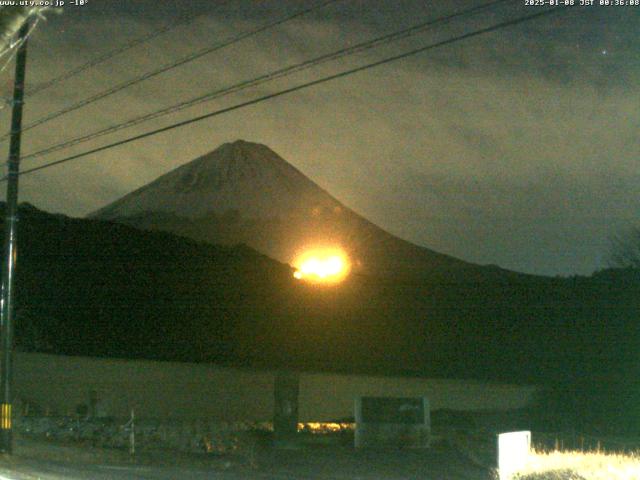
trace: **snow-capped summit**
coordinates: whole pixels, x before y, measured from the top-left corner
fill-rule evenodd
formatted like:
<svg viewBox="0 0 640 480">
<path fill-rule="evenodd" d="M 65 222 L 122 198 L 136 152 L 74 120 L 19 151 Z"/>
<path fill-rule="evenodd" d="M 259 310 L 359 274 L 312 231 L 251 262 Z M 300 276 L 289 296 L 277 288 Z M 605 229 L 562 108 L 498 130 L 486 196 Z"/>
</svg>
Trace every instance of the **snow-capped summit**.
<svg viewBox="0 0 640 480">
<path fill-rule="evenodd" d="M 224 214 L 230 211 L 236 212 L 246 219 L 261 219 L 287 216 L 299 211 L 307 205 L 313 208 L 331 208 L 341 206 L 335 199 L 265 145 L 238 140 L 232 143 L 226 143 L 211 152 L 177 168 L 93 214 L 97 217 L 107 219 L 135 216 L 150 212 L 170 214 L 191 219 L 196 219 L 209 214 Z"/>
</svg>

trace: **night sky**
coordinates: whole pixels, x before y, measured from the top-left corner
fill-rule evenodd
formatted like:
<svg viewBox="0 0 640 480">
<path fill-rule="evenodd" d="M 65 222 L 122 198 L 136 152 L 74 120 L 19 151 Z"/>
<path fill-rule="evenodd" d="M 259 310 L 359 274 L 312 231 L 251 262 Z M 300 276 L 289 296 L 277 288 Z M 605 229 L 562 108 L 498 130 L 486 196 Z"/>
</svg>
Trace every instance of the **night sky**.
<svg viewBox="0 0 640 480">
<path fill-rule="evenodd" d="M 622 233 L 640 221 L 640 108 L 640 43 L 638 37 L 640 7 L 573 7 L 556 14 L 434 50 L 60 166 L 21 178 L 21 198 L 44 210 L 82 217 L 181 164 L 238 138 L 267 145 L 348 206 L 399 237 L 472 262 L 549 275 L 588 274 L 607 265 L 611 236 Z M 310 1 L 204 1 L 90 0 L 85 7 L 66 6 L 62 14 L 48 13 L 29 39 L 28 86 L 43 82 L 168 23 L 195 15 L 196 20 L 26 100 L 25 124 L 206 46 L 315 3 Z M 470 6 L 481 4 L 477 1 L 427 2 L 423 0 L 344 0 L 242 41 L 24 133 L 24 154 L 270 71 Z M 375 49 L 183 111 L 41 159 L 23 162 L 26 168 L 349 68 L 511 18 L 540 11 L 544 7 L 526 7 L 523 0 Z M 13 64 L 0 73 L 0 95 L 11 96 Z M 0 112 L 3 131 L 8 131 L 9 109 Z"/>
</svg>

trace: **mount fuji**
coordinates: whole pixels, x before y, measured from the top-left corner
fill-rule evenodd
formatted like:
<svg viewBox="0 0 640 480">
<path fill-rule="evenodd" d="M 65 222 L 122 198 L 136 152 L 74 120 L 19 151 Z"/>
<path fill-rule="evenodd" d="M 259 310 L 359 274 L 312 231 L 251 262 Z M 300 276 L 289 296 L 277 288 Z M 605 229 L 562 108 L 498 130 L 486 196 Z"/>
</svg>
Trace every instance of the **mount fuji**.
<svg viewBox="0 0 640 480">
<path fill-rule="evenodd" d="M 243 243 L 282 262 L 291 263 L 297 254 L 308 247 L 330 246 L 342 248 L 351 260 L 353 272 L 368 275 L 407 278 L 448 278 L 461 274 L 465 277 L 501 277 L 515 274 L 495 267 L 475 265 L 416 245 L 392 235 L 348 208 L 265 145 L 239 140 L 232 143 L 226 143 L 215 150 L 175 169 L 93 213 L 91 217 L 130 225 L 142 229 L 166 231 L 210 243 L 231 245 Z"/>
</svg>

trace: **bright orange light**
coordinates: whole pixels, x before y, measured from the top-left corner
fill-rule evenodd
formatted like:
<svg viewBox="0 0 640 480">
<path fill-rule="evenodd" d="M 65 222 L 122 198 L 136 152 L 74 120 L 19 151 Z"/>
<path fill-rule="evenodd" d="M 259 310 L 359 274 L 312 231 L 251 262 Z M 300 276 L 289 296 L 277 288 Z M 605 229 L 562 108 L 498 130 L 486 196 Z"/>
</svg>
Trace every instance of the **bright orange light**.
<svg viewBox="0 0 640 480">
<path fill-rule="evenodd" d="M 341 281 L 349 274 L 350 266 L 347 256 L 342 250 L 335 248 L 315 248 L 306 251 L 296 258 L 293 265 L 298 269 L 293 273 L 296 279 L 327 283 L 333 283 Z"/>
<path fill-rule="evenodd" d="M 318 433 L 322 434 L 339 432 L 348 431 L 355 431 L 355 423 L 347 423 L 343 422 L 339 423 L 331 422 L 308 422 L 306 423 L 297 423 L 297 431 L 305 431 L 313 433 Z"/>
</svg>

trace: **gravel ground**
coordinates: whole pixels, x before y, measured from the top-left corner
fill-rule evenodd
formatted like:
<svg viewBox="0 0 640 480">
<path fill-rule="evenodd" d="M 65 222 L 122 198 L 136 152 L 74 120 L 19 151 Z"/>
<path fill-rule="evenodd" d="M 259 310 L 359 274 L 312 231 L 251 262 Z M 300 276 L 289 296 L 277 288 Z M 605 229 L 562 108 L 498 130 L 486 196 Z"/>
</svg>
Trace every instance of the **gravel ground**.
<svg viewBox="0 0 640 480">
<path fill-rule="evenodd" d="M 287 450 L 277 450 L 266 446 L 256 447 L 253 451 L 235 455 L 219 456 L 187 454 L 170 451 L 148 451 L 133 459 L 126 452 L 68 445 L 30 439 L 17 441 L 14 456 L 0 460 L 0 478 L 20 480 L 96 479 L 146 479 L 153 480 L 176 479 L 194 480 L 209 479 L 234 480 L 262 478 L 280 480 L 308 479 L 327 480 L 355 479 L 360 480 L 450 480 L 488 480 L 492 477 L 489 471 L 473 463 L 451 447 L 441 444 L 425 450 L 357 450 L 349 446 L 329 445 L 316 445 Z"/>
</svg>

